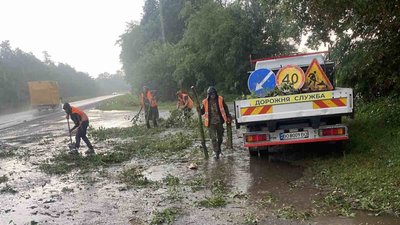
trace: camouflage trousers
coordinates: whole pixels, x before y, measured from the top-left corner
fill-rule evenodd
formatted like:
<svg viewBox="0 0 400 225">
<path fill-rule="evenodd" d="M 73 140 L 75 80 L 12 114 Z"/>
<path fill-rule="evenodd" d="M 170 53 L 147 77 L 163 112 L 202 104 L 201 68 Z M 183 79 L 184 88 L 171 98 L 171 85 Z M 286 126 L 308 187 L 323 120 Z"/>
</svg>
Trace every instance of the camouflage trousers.
<svg viewBox="0 0 400 225">
<path fill-rule="evenodd" d="M 224 129 L 222 123 L 217 123 L 219 124 L 210 124 L 209 129 L 208 127 L 209 134 L 212 144 L 214 153 L 218 159 L 221 152 L 221 147 L 223 140 Z"/>
<path fill-rule="evenodd" d="M 157 127 L 157 119 L 159 118 L 159 114 L 158 107 L 145 107 L 145 116 L 146 124 L 147 128 L 150 128 L 150 125 L 149 121 L 152 120 L 153 122 L 154 127 Z"/>
</svg>

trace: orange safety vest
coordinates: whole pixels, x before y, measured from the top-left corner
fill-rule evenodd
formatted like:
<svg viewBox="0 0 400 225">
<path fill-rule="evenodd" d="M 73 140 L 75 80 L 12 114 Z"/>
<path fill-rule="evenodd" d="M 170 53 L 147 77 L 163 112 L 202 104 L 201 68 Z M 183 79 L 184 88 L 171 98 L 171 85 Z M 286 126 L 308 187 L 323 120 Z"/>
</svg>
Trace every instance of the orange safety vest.
<svg viewBox="0 0 400 225">
<path fill-rule="evenodd" d="M 188 97 L 188 101 L 186 107 L 190 109 L 194 108 L 193 107 L 193 102 L 189 95 L 187 94 L 181 94 L 179 98 L 179 104 L 180 106 L 184 106 L 186 103 L 185 104 L 185 99 L 186 95 Z"/>
<path fill-rule="evenodd" d="M 84 112 L 79 109 L 75 107 L 71 107 L 72 109 L 72 114 L 77 114 L 81 117 L 82 121 L 88 121 L 88 117 Z"/>
<path fill-rule="evenodd" d="M 209 127 L 209 103 L 208 98 L 207 98 L 203 100 L 203 105 L 205 112 L 203 116 L 204 118 L 204 125 L 207 127 Z M 227 116 L 224 107 L 223 102 L 223 98 L 224 97 L 218 96 L 218 106 L 221 114 L 223 118 L 224 122 L 227 122 Z"/>
<path fill-rule="evenodd" d="M 151 91 L 147 91 L 146 96 L 149 102 L 150 102 L 150 106 L 153 107 L 157 107 L 157 103 L 155 99 L 153 97 L 151 93 Z M 144 95 L 145 94 L 141 93 L 141 106 L 144 107 Z"/>
</svg>

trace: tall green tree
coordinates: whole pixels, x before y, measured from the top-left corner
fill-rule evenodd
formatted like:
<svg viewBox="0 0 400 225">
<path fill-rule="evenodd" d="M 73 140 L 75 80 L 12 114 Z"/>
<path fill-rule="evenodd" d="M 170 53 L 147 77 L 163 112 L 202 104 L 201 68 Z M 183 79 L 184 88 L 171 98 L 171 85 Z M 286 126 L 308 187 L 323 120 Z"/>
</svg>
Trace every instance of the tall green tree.
<svg viewBox="0 0 400 225">
<path fill-rule="evenodd" d="M 316 47 L 322 43 L 327 43 L 331 45 L 332 51 L 332 58 L 337 61 L 337 74 L 340 82 L 345 85 L 354 87 L 359 96 L 368 99 L 400 93 L 400 0 L 384 1 L 363 0 L 359 1 L 341 0 L 337 1 L 321 0 L 284 0 L 285 7 L 287 14 L 297 27 L 305 33 L 310 35 L 308 43 L 310 47 Z"/>
<path fill-rule="evenodd" d="M 174 66 L 169 62 L 172 55 L 172 49 L 171 45 L 179 41 L 184 32 L 185 25 L 183 20 L 179 14 L 185 4 L 184 0 L 149 0 L 145 2 L 143 17 L 140 24 L 129 24 L 128 30 L 121 36 L 118 42 L 122 48 L 120 57 L 127 79 L 131 84 L 136 93 L 140 92 L 143 86 L 148 86 L 152 89 L 156 89 L 158 93 L 158 97 L 162 99 L 174 97 L 177 87 L 172 75 L 174 71 Z"/>
<path fill-rule="evenodd" d="M 50 55 L 46 52 L 47 57 L 44 63 L 38 59 L 31 53 L 27 53 L 19 49 L 12 49 L 11 45 L 9 41 L 3 41 L 0 45 L 0 113 L 11 108 L 15 108 L 29 104 L 29 99 L 28 82 L 30 81 L 49 80 L 58 82 L 60 88 L 61 96 L 65 98 L 79 96 L 92 96 L 96 95 L 98 91 L 96 81 L 88 75 L 88 74 L 76 71 L 74 68 L 67 64 L 60 63 L 56 64 L 50 60 Z"/>
<path fill-rule="evenodd" d="M 284 24 L 282 11 L 276 14 L 275 10 L 280 10 L 281 5 L 280 1 L 243 0 L 229 1 L 197 0 L 149 0 L 145 2 L 143 18 L 139 24 L 130 24 L 127 32 L 122 35 L 119 42 L 122 48 L 120 57 L 123 64 L 123 68 L 131 84 L 139 91 L 141 86 L 146 85 L 158 90 L 164 98 L 174 98 L 173 90 L 179 88 L 188 89 L 192 85 L 197 85 L 200 89 L 204 89 L 209 85 L 214 85 L 224 93 L 241 93 L 246 92 L 247 71 L 251 69 L 249 58 L 250 54 L 261 56 L 268 56 L 286 53 L 294 51 L 293 41 L 298 41 L 300 36 L 293 35 L 293 28 Z"/>
</svg>

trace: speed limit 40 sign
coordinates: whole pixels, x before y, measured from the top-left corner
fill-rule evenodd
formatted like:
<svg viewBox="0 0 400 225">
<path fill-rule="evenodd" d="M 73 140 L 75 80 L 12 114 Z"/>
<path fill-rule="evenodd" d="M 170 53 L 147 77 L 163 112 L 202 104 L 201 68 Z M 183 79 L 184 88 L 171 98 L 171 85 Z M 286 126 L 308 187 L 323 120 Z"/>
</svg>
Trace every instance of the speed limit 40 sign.
<svg viewBox="0 0 400 225">
<path fill-rule="evenodd" d="M 276 83 L 278 87 L 284 84 L 285 83 L 293 87 L 293 88 L 298 90 L 302 88 L 305 82 L 305 75 L 303 71 L 300 67 L 293 65 L 287 65 L 279 70 L 276 79 Z"/>
</svg>

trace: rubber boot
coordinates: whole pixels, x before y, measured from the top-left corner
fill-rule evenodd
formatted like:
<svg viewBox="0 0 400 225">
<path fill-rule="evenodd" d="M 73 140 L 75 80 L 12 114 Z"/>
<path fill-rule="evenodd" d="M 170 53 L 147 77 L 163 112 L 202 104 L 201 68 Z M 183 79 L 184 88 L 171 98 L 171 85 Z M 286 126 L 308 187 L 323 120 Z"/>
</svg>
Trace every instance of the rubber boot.
<svg viewBox="0 0 400 225">
<path fill-rule="evenodd" d="M 68 153 L 68 154 L 73 155 L 79 155 L 79 152 L 77 148 L 75 148 L 71 149 Z"/>
<path fill-rule="evenodd" d="M 154 127 L 158 127 L 157 121 L 155 120 L 153 120 L 153 123 Z"/>
<path fill-rule="evenodd" d="M 95 152 L 93 148 L 90 148 L 86 151 L 85 152 L 86 155 L 95 154 Z"/>
</svg>

